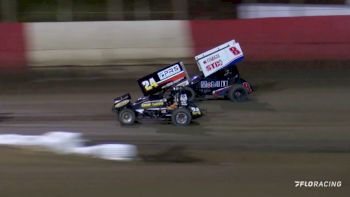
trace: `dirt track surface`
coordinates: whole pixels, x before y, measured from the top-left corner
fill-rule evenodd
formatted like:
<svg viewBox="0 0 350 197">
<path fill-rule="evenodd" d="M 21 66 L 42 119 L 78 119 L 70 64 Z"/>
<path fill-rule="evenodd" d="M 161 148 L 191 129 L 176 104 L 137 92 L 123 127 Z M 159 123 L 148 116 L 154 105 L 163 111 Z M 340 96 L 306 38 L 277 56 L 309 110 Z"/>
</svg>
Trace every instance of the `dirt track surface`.
<svg viewBox="0 0 350 197">
<path fill-rule="evenodd" d="M 206 112 L 206 116 L 195 121 L 190 127 L 178 128 L 166 122 L 145 122 L 129 127 L 120 126 L 111 110 L 113 98 L 129 91 L 135 98 L 141 95 L 134 79 L 148 72 L 146 67 L 127 67 L 122 69 L 106 68 L 107 76 L 89 74 L 78 78 L 70 76 L 50 77 L 45 78 L 31 77 L 18 81 L 7 81 L 1 85 L 2 94 L 0 98 L 1 113 L 0 120 L 0 133 L 41 134 L 48 131 L 67 131 L 82 132 L 91 144 L 105 142 L 124 142 L 138 145 L 140 153 L 140 161 L 129 163 L 115 163 L 75 157 L 57 156 L 15 149 L 1 148 L 0 171 L 0 192 L 8 196 L 17 196 L 27 194 L 34 196 L 46 196 L 41 191 L 52 196 L 203 196 L 290 196 L 302 195 L 335 196 L 348 196 L 350 176 L 350 134 L 349 129 L 350 69 L 346 67 L 269 67 L 241 68 L 241 74 L 256 87 L 256 91 L 247 103 L 233 103 L 223 100 L 202 101 L 198 103 Z M 341 180 L 344 185 L 340 188 L 294 188 L 294 180 Z"/>
</svg>

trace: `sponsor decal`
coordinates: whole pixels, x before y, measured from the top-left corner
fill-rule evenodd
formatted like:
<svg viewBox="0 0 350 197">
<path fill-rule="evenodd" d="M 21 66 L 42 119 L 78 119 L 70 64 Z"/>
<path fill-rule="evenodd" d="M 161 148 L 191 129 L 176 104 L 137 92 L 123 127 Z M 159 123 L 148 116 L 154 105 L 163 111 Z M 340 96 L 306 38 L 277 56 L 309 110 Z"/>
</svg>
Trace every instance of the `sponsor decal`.
<svg viewBox="0 0 350 197">
<path fill-rule="evenodd" d="M 117 103 L 115 103 L 114 107 L 117 108 L 118 108 L 122 107 L 126 105 L 131 101 L 129 100 L 125 100 Z"/>
<path fill-rule="evenodd" d="M 201 81 L 200 86 L 202 88 L 219 88 L 228 86 L 228 80 L 219 80 L 217 81 Z"/>
<path fill-rule="evenodd" d="M 158 102 L 150 102 L 142 103 L 141 106 L 143 108 L 155 107 L 159 107 L 164 105 L 164 102 L 160 101 Z"/>
<path fill-rule="evenodd" d="M 181 93 L 180 98 L 181 105 L 186 106 L 187 106 L 187 101 L 188 99 L 186 94 L 182 94 Z"/>
<path fill-rule="evenodd" d="M 179 65 L 177 64 L 174 65 L 168 68 L 157 73 L 158 76 L 160 80 L 163 80 L 168 78 L 182 71 Z"/>
<path fill-rule="evenodd" d="M 208 72 L 219 67 L 223 66 L 223 61 L 221 60 L 219 60 L 211 64 L 206 66 L 206 69 Z"/>
<path fill-rule="evenodd" d="M 205 64 L 209 63 L 215 60 L 220 58 L 220 55 L 219 54 L 215 54 L 215 55 L 208 58 L 203 61 L 204 65 Z"/>
<path fill-rule="evenodd" d="M 181 71 L 181 72 L 171 77 L 164 80 L 157 82 L 162 85 L 163 84 L 165 84 L 173 82 L 178 80 L 181 79 L 181 80 L 186 78 L 186 76 L 185 72 Z"/>
</svg>

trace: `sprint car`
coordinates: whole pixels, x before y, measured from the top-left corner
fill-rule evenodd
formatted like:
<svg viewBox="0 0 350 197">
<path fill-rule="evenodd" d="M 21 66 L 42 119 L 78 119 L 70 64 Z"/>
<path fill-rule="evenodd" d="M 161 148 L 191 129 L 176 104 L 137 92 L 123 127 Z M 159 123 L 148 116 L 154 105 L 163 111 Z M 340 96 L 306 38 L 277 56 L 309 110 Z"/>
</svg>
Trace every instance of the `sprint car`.
<svg viewBox="0 0 350 197">
<path fill-rule="evenodd" d="M 235 64 L 239 62 L 244 58 L 242 49 L 239 44 L 233 40 L 230 41 L 212 49 L 196 56 L 195 59 L 201 73 L 192 77 L 186 88 L 187 94 L 190 101 L 200 97 L 205 98 L 212 97 L 216 98 L 221 97 L 230 99 L 232 101 L 245 101 L 248 99 L 248 95 L 252 93 L 253 89 L 249 83 L 241 77 Z"/>
<path fill-rule="evenodd" d="M 128 93 L 114 99 L 113 111 L 116 113 L 119 120 L 122 125 L 133 125 L 137 120 L 144 119 L 170 120 L 174 125 L 181 126 L 187 126 L 192 120 L 202 116 L 201 110 L 192 102 L 188 100 L 184 85 L 188 84 L 188 76 L 183 64 L 180 62 L 157 71 L 138 80 L 138 83 L 144 95 L 132 103 L 130 94 Z"/>
</svg>

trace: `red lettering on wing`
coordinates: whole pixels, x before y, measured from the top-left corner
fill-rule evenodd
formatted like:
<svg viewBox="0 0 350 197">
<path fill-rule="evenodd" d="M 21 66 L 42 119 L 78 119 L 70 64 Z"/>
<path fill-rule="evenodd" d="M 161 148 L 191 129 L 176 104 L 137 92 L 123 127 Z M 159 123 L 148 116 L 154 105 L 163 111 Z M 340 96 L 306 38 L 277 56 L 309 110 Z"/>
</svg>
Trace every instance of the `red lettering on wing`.
<svg viewBox="0 0 350 197">
<path fill-rule="evenodd" d="M 207 66 L 206 67 L 207 71 L 211 71 L 211 70 L 216 68 L 222 66 L 223 64 L 222 60 L 218 60 L 220 61 L 217 61 Z"/>
</svg>

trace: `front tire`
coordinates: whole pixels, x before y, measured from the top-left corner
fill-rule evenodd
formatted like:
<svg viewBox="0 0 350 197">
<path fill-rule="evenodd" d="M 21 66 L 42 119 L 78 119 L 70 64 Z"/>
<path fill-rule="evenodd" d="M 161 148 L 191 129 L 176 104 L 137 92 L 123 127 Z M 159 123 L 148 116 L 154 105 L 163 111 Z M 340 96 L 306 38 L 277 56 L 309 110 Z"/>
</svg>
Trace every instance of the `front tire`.
<svg viewBox="0 0 350 197">
<path fill-rule="evenodd" d="M 248 100 L 248 93 L 246 89 L 240 84 L 236 84 L 232 86 L 228 93 L 228 97 L 231 101 L 236 102 L 243 102 Z"/>
<path fill-rule="evenodd" d="M 126 108 L 122 109 L 121 109 L 118 114 L 119 120 L 122 125 L 130 125 L 134 124 L 136 117 L 135 112 L 133 110 Z"/>
<path fill-rule="evenodd" d="M 173 124 L 177 126 L 184 126 L 189 125 L 192 119 L 191 113 L 188 109 L 184 108 L 179 108 L 173 111 L 171 119 Z"/>
</svg>

